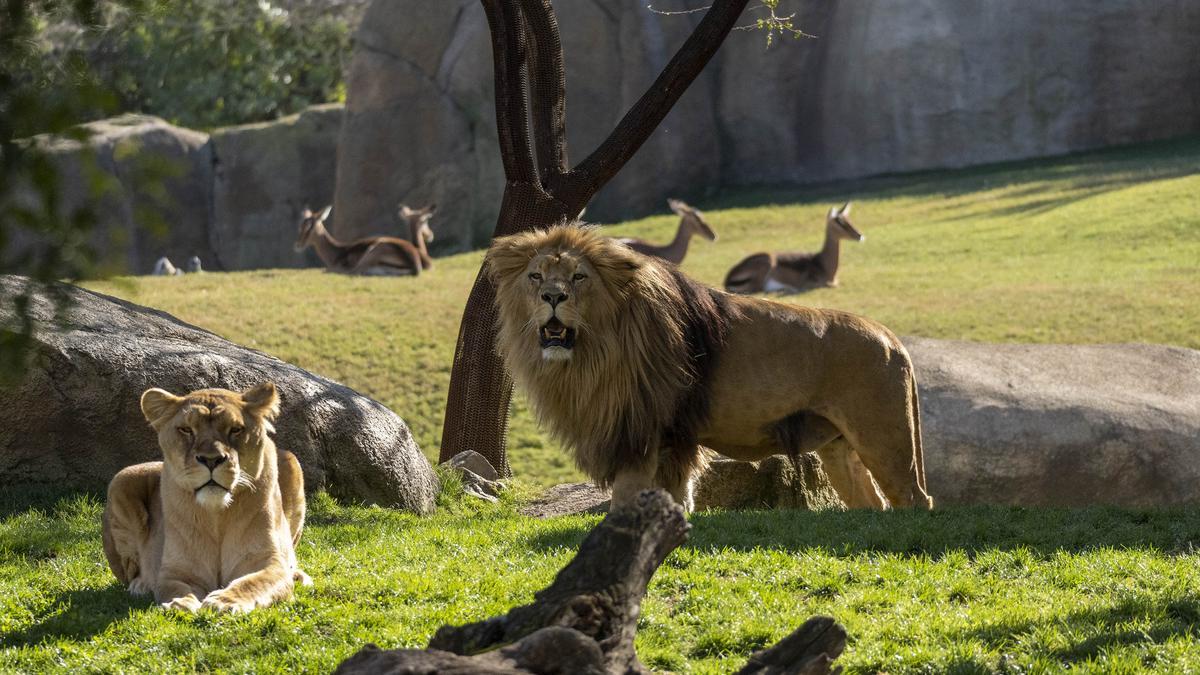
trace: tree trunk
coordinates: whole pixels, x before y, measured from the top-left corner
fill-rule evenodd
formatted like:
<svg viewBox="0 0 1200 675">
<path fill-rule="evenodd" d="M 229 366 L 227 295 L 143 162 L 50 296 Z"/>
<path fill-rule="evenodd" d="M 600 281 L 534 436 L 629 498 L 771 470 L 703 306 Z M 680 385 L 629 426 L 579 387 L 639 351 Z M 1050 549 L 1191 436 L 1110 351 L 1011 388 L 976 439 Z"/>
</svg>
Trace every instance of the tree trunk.
<svg viewBox="0 0 1200 675">
<path fill-rule="evenodd" d="M 433 637 L 428 649 L 384 651 L 369 645 L 339 666 L 337 673 L 594 673 L 625 674 L 649 672 L 638 660 L 634 647 L 641 602 L 649 582 L 668 554 L 686 540 L 689 527 L 681 508 L 662 490 L 642 492 L 632 507 L 611 513 L 584 539 L 575 558 L 561 570 L 552 584 L 536 594 L 532 604 L 511 609 L 506 615 L 463 626 L 442 626 Z M 829 617 L 814 617 L 777 645 L 753 654 L 741 672 L 747 675 L 818 674 L 834 672 L 832 663 L 844 648 L 846 633 Z"/>
<path fill-rule="evenodd" d="M 556 225 L 577 216 L 594 195 L 631 159 L 716 52 L 749 0 L 717 0 L 655 81 L 599 147 L 573 170 L 568 168 L 565 117 L 565 72 L 557 21 L 550 0 L 481 0 L 488 20 L 493 50 L 498 138 L 507 181 L 494 237 Z M 512 383 L 495 351 L 496 317 L 493 286 L 481 269 L 464 310 L 452 370 L 439 458 L 443 462 L 466 449 L 480 453 L 505 477 L 512 475 L 505 450 Z"/>
</svg>

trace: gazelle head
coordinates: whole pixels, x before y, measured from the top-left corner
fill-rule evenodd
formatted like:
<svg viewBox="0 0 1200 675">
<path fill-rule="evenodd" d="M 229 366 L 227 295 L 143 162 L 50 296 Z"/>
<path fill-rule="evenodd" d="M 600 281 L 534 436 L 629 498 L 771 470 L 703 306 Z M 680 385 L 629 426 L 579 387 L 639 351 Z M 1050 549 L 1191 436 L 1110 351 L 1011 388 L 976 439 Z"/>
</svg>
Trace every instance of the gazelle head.
<svg viewBox="0 0 1200 675">
<path fill-rule="evenodd" d="M 317 238 L 325 232 L 324 222 L 331 212 L 331 204 L 318 213 L 314 213 L 306 207 L 302 210 L 297 240 L 294 244 L 294 250 L 300 252 L 313 245 Z"/>
<path fill-rule="evenodd" d="M 837 207 L 832 207 L 827 216 L 827 230 L 839 238 L 856 241 L 861 241 L 865 240 L 865 236 L 854 227 L 849 218 L 851 203 L 847 202 L 840 209 Z"/>
<path fill-rule="evenodd" d="M 398 214 L 402 220 L 408 223 L 413 240 L 416 244 L 418 237 L 427 243 L 434 242 L 434 234 L 429 223 L 437 208 L 436 202 L 420 209 L 412 209 L 405 204 L 401 203 L 398 210 Z"/>
<path fill-rule="evenodd" d="M 718 238 L 715 232 L 704 219 L 702 212 L 680 200 L 674 199 L 668 199 L 668 204 L 672 211 L 681 216 L 681 224 L 692 234 L 700 236 L 710 241 L 714 241 Z"/>
</svg>

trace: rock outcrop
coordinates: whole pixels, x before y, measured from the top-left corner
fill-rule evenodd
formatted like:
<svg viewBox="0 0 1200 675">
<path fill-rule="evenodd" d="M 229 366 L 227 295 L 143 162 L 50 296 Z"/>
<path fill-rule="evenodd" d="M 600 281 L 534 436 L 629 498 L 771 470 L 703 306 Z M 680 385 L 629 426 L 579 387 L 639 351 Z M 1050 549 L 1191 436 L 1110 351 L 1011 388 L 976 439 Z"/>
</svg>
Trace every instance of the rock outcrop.
<svg viewBox="0 0 1200 675">
<path fill-rule="evenodd" d="M 589 207 L 589 216 L 603 221 L 664 210 L 664 196 L 687 197 L 734 185 L 816 182 L 894 172 L 967 166 L 1176 136 L 1200 132 L 1200 58 L 1200 5 L 1190 0 L 1166 0 L 1150 5 L 1109 0 L 1032 3 L 1019 0 L 865 0 L 851 3 L 793 0 L 786 9 L 814 39 L 784 40 L 767 50 L 761 32 L 736 31 L 639 153 Z M 438 245 L 482 246 L 494 227 L 503 181 L 495 131 L 490 45 L 483 11 L 474 0 L 380 0 L 373 3 L 359 29 L 348 82 L 346 122 L 341 139 L 334 230 L 339 236 L 364 235 L 385 227 L 397 201 L 440 203 L 444 209 Z M 641 1 L 556 3 L 567 65 L 568 133 L 573 163 L 588 155 L 652 81 L 700 16 L 655 14 Z M 681 0 L 664 0 L 653 8 L 668 11 L 695 7 Z"/>
<path fill-rule="evenodd" d="M 307 205 L 314 209 L 332 203 L 342 105 L 315 106 L 299 114 L 271 122 L 218 129 L 209 134 L 177 127 L 150 115 L 127 115 L 81 125 L 86 141 L 42 135 L 31 140 L 51 157 L 60 174 L 58 213 L 63 218 L 74 218 L 86 204 L 96 215 L 91 241 L 108 270 L 149 275 L 160 256 L 181 263 L 196 255 L 206 270 L 232 270 L 284 267 L 320 266 L 314 254 L 293 251 L 301 211 Z M 401 228 L 393 206 L 388 210 L 393 222 L 381 234 L 408 236 Z M 8 250 L 19 251 L 41 243 L 17 240 Z M 31 191 L 22 196 L 36 209 Z M 105 189 L 96 192 L 97 177 Z"/>
<path fill-rule="evenodd" d="M 1200 503 L 1200 352 L 1180 348 L 1139 344 L 1107 345 L 1016 345 L 971 343 L 907 337 L 903 339 L 917 367 L 928 487 L 938 505 L 990 503 L 1029 506 L 1077 506 L 1104 504 L 1138 507 L 1171 506 Z"/>
<path fill-rule="evenodd" d="M 58 312 L 45 292 L 36 292 L 29 309 L 37 330 L 27 372 L 15 385 L 0 389 L 0 484 L 45 484 L 59 488 L 100 489 L 122 467 L 161 456 L 155 437 L 138 408 L 141 392 L 150 387 L 160 387 L 177 394 L 211 386 L 240 390 L 269 379 L 277 384 L 283 410 L 275 424 L 277 446 L 295 453 L 303 467 L 307 489 L 325 489 L 339 498 L 402 508 L 422 513 L 433 509 L 438 480 L 403 421 L 383 405 L 352 390 L 257 351 L 247 349 L 161 312 L 74 287 L 62 286 L 66 307 Z M 27 279 L 0 275 L 0 328 L 14 325 L 13 299 L 24 292 Z"/>
</svg>

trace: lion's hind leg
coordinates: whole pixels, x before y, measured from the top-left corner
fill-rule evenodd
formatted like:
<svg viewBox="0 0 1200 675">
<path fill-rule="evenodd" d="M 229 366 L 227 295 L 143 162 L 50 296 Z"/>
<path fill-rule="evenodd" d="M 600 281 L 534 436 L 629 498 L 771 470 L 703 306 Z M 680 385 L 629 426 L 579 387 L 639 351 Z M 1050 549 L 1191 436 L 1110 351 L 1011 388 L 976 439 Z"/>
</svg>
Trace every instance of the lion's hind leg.
<svg viewBox="0 0 1200 675">
<path fill-rule="evenodd" d="M 887 504 L 874 481 L 854 450 L 841 440 L 842 432 L 825 417 L 809 411 L 799 411 L 779 421 L 772 430 L 778 446 L 790 457 L 795 458 L 802 453 L 815 452 L 820 457 L 822 468 L 834 489 L 848 508 L 860 508 L 885 509 Z"/>
<path fill-rule="evenodd" d="M 133 595 L 151 594 L 157 583 L 162 547 L 160 525 L 162 516 L 159 490 L 162 462 L 150 462 L 125 468 L 110 481 L 102 521 L 102 535 L 103 549 L 111 570 L 119 581 L 128 587 Z"/>
<path fill-rule="evenodd" d="M 893 507 L 932 508 L 932 500 L 924 487 L 924 473 L 919 424 L 916 417 L 919 413 L 910 394 L 916 390 L 911 381 L 911 369 L 907 378 L 896 378 L 895 386 L 881 386 L 874 393 L 873 400 L 859 400 L 853 411 L 847 413 L 842 421 L 844 435 Z"/>
</svg>

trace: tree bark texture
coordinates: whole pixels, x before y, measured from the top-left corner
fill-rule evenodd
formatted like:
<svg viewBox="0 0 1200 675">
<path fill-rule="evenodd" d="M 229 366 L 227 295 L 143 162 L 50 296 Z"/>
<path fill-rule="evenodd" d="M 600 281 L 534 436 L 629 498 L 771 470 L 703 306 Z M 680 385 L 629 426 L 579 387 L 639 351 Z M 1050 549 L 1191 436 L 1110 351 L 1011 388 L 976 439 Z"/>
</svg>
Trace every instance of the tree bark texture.
<svg viewBox="0 0 1200 675">
<path fill-rule="evenodd" d="M 370 645 L 339 665 L 337 673 L 592 673 L 627 674 L 648 672 L 637 658 L 634 643 L 641 602 L 649 582 L 668 554 L 686 540 L 689 526 L 680 508 L 664 490 L 642 492 L 633 507 L 611 513 L 584 539 L 575 558 L 561 570 L 550 586 L 535 594 L 533 603 L 510 610 L 506 615 L 463 626 L 443 626 L 435 634 L 426 650 L 382 650 Z M 818 674 L 834 672 L 833 661 L 844 648 L 846 632 L 829 617 L 814 617 L 777 645 L 753 654 L 741 672 L 747 675 Z"/>
<path fill-rule="evenodd" d="M 497 127 L 506 181 L 506 185 L 494 237 L 551 227 L 576 217 L 595 194 L 633 157 L 716 52 L 749 0 L 717 0 L 655 81 L 596 150 L 573 169 L 569 169 L 566 132 L 566 90 L 563 49 L 551 0 L 481 0 L 488 20 L 493 50 Z M 493 286 L 481 269 L 465 307 L 452 369 L 439 461 L 445 461 L 464 450 L 478 451 L 504 476 L 512 475 L 505 450 L 512 384 L 495 349 L 496 319 Z"/>
</svg>

